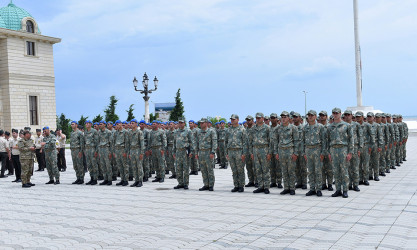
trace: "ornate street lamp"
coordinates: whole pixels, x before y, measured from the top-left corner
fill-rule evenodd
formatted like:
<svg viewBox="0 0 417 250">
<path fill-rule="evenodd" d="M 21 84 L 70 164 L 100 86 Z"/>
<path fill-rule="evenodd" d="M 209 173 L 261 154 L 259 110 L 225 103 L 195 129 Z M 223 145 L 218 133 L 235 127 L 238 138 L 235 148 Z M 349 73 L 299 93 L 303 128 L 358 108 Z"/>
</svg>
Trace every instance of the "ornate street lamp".
<svg viewBox="0 0 417 250">
<path fill-rule="evenodd" d="M 147 95 L 157 90 L 158 84 L 158 80 L 156 76 L 155 77 L 153 81 L 154 81 L 154 84 L 155 88 L 150 90 L 148 89 L 148 85 L 149 79 L 146 73 L 147 72 L 145 72 L 142 83 L 143 87 L 143 90 L 137 89 L 138 83 L 138 82 L 135 76 L 133 82 L 133 83 L 135 91 L 139 91 L 141 94 L 145 94 L 144 95 L 143 99 L 145 100 L 145 121 L 148 122 L 149 122 L 149 101 L 150 97 Z"/>
</svg>

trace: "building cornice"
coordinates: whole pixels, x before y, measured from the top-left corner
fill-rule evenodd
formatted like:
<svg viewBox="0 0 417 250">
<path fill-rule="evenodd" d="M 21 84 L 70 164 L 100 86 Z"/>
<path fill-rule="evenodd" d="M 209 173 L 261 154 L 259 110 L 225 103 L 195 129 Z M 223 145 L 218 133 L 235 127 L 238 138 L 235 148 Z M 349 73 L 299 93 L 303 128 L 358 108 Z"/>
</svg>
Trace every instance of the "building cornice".
<svg viewBox="0 0 417 250">
<path fill-rule="evenodd" d="M 33 33 L 29 33 L 25 31 L 18 31 L 1 28 L 0 29 L 0 38 L 14 37 L 18 37 L 24 39 L 30 39 L 39 41 L 46 42 L 53 44 L 60 43 L 61 41 L 61 39 L 59 38 L 51 37 Z"/>
</svg>

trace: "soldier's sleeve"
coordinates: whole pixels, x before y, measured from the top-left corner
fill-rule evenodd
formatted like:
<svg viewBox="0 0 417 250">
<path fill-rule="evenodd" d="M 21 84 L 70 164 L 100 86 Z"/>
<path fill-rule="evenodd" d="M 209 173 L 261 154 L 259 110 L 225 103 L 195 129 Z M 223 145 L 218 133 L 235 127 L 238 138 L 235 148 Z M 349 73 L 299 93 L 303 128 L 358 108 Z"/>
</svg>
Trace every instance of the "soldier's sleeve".
<svg viewBox="0 0 417 250">
<path fill-rule="evenodd" d="M 348 125 L 347 127 L 348 137 L 348 155 L 349 153 L 353 154 L 354 148 L 354 139 L 353 130 L 352 126 Z"/>
<path fill-rule="evenodd" d="M 229 133 L 227 129 L 225 132 L 225 149 L 226 153 L 224 154 L 228 155 L 229 153 L 229 149 L 228 151 L 229 145 L 228 147 L 229 141 L 228 136 L 229 138 Z"/>
<path fill-rule="evenodd" d="M 130 140 L 135 138 L 130 138 L 130 133 L 127 129 L 126 131 L 125 129 L 124 133 L 123 137 L 124 135 L 125 147 L 125 153 L 129 155 L 130 151 Z"/>
<path fill-rule="evenodd" d="M 273 144 L 274 148 L 273 154 L 274 153 L 276 156 L 278 153 L 279 137 L 279 133 L 280 127 L 276 127 L 278 128 L 274 129 L 272 134 L 273 134 L 272 138 L 274 142 Z"/>
<path fill-rule="evenodd" d="M 378 143 L 377 143 L 379 148 L 382 148 L 384 144 L 384 139 L 382 131 L 382 126 L 378 125 L 377 128 L 377 137 Z"/>
<path fill-rule="evenodd" d="M 269 130 L 269 154 L 274 154 L 275 150 L 275 146 L 273 145 L 275 145 L 274 132 L 275 129 L 273 129 L 272 126 Z"/>
<path fill-rule="evenodd" d="M 407 123 L 404 122 L 404 129 L 405 139 L 409 139 L 408 138 L 409 133 L 408 135 L 409 130 L 408 132 L 408 127 Z"/>
<path fill-rule="evenodd" d="M 364 145 L 364 136 L 362 128 L 363 127 L 358 124 L 357 126 L 358 130 L 357 128 L 358 135 L 359 149 L 362 149 Z"/>
<path fill-rule="evenodd" d="M 95 145 L 96 149 L 95 147 L 95 152 L 99 153 L 98 152 L 99 150 L 99 140 L 100 142 L 99 132 L 97 131 L 95 131 L 94 136 Z"/>
<path fill-rule="evenodd" d="M 212 146 L 211 153 L 212 153 L 216 154 L 215 153 L 217 149 L 218 144 L 217 141 L 217 137 L 216 133 L 211 132 L 213 133 L 211 133 L 212 137 Z"/>
<path fill-rule="evenodd" d="M 162 138 L 163 148 L 165 149 L 167 146 L 167 138 L 165 133 L 162 133 Z"/>
<path fill-rule="evenodd" d="M 306 155 L 305 150 L 305 127 L 307 126 L 303 126 L 302 131 L 302 138 L 300 138 L 300 145 L 301 151 L 303 155 Z"/>
<path fill-rule="evenodd" d="M 248 153 L 248 144 L 247 146 L 248 140 L 247 131 L 243 128 L 241 128 L 242 134 L 242 138 L 243 136 L 242 141 L 243 145 L 242 146 L 242 155 L 247 155 Z"/>
<path fill-rule="evenodd" d="M 298 156 L 298 154 L 300 151 L 300 141 L 299 134 L 298 130 L 296 126 L 293 126 L 292 131 L 294 143 L 294 154 Z"/>
<path fill-rule="evenodd" d="M 267 134 L 268 150 L 267 154 L 272 154 L 273 152 L 273 145 L 270 135 L 271 137 L 270 132 L 271 131 L 269 126 L 266 126 L 267 131 L 266 136 Z"/>
<path fill-rule="evenodd" d="M 320 133 L 319 137 L 320 135 L 321 147 L 321 153 L 319 154 L 324 155 L 326 154 L 326 147 L 327 149 L 326 140 L 326 135 L 325 128 L 324 126 L 320 126 Z"/>
<path fill-rule="evenodd" d="M 249 130 L 248 135 L 248 152 L 249 154 L 253 154 L 253 135 L 251 130 Z"/>
<path fill-rule="evenodd" d="M 144 149 L 145 151 L 144 146 L 144 136 L 142 131 L 140 129 L 139 132 L 139 142 L 140 150 L 140 154 L 144 154 Z"/>
<path fill-rule="evenodd" d="M 191 149 L 191 154 L 193 154 L 193 155 L 197 153 L 196 150 L 196 139 L 192 132 L 190 131 L 192 130 L 188 130 L 187 137 L 188 138 Z"/>
</svg>

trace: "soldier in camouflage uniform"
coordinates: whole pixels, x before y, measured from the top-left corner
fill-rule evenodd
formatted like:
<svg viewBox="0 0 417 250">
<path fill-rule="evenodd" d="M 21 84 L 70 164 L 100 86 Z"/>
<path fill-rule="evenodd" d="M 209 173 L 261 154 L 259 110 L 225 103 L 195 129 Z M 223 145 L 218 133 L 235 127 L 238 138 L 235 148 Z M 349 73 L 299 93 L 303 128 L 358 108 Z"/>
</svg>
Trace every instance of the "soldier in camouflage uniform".
<svg viewBox="0 0 417 250">
<path fill-rule="evenodd" d="M 398 141 L 399 133 L 397 125 L 394 123 L 393 123 L 391 119 L 393 117 L 389 114 L 386 114 L 386 117 L 387 123 L 390 128 L 391 137 L 390 140 L 390 152 L 389 150 L 390 155 L 389 160 L 390 158 L 390 163 L 389 165 L 391 169 L 396 169 L 395 164 L 395 149 Z"/>
<path fill-rule="evenodd" d="M 301 151 L 304 150 L 300 147 L 299 152 L 297 153 L 300 157 L 297 158 L 295 172 L 296 170 L 296 181 L 297 185 L 294 187 L 298 188 L 307 189 L 307 166 L 304 157 L 302 157 L 303 152 Z M 302 137 L 302 133 L 303 129 L 302 118 L 300 114 L 296 112 L 295 111 L 292 117 L 293 117 L 294 126 L 296 126 L 298 130 L 300 140 Z"/>
<path fill-rule="evenodd" d="M 150 157 L 150 150 L 148 146 L 149 135 L 149 131 L 146 127 L 146 122 L 143 120 L 142 119 L 139 123 L 139 125 L 144 137 L 144 152 L 145 152 L 143 161 L 143 165 L 144 173 L 143 182 L 147 182 L 149 177 L 151 176 L 150 171 L 149 159 Z"/>
<path fill-rule="evenodd" d="M 258 180 L 259 186 L 253 193 L 259 193 L 264 192 L 265 194 L 269 194 L 270 182 L 270 170 L 269 168 L 273 150 L 273 143 L 270 143 L 271 139 L 270 136 L 270 127 L 264 123 L 264 117 L 263 113 L 259 112 L 256 115 L 256 122 L 255 126 L 251 129 L 251 136 L 249 139 L 249 150 L 251 154 L 251 157 L 254 163 L 256 174 Z"/>
<path fill-rule="evenodd" d="M 401 147 L 401 159 L 402 161 L 406 161 L 406 145 L 408 138 L 408 128 L 407 123 L 403 122 L 403 118 L 402 115 L 399 115 L 399 119 L 401 124 L 402 124 L 403 132 L 403 139 Z"/>
<path fill-rule="evenodd" d="M 333 184 L 333 179 L 334 175 L 333 174 L 333 169 L 329 156 L 330 155 L 329 150 L 329 146 L 327 143 L 327 146 L 323 161 L 322 174 L 323 181 L 322 182 L 322 190 L 327 189 L 329 190 L 327 191 L 333 191 L 332 182 Z M 328 128 L 327 118 L 328 116 L 326 111 L 321 111 L 319 114 L 319 118 L 320 122 L 325 128 L 325 129 L 326 135 L 327 133 L 327 126 Z M 327 135 L 326 136 L 327 139 Z"/>
<path fill-rule="evenodd" d="M 111 161 L 112 171 L 112 180 L 115 181 L 117 180 L 118 172 L 119 172 L 118 169 L 115 156 L 114 158 L 113 156 L 110 161 Z M 108 122 L 107 123 L 107 128 L 111 133 L 111 138 L 112 136 L 111 143 L 111 148 L 114 149 L 113 145 L 114 139 L 114 135 L 116 131 L 116 130 L 114 127 L 112 122 L 110 121 Z M 115 151 L 110 151 L 113 152 Z"/>
<path fill-rule="evenodd" d="M 354 143 L 353 130 L 351 126 L 345 122 L 341 121 L 341 111 L 339 108 L 335 108 L 331 111 L 334 119 L 333 123 L 329 125 L 327 133 L 327 142 L 330 147 L 330 158 L 332 162 L 335 179 L 336 192 L 331 197 L 336 197 L 341 196 L 344 198 L 348 198 L 348 190 L 349 176 L 348 171 L 349 161 L 351 160 L 354 148 Z"/>
<path fill-rule="evenodd" d="M 371 140 L 375 143 L 373 144 L 369 143 L 368 147 L 369 147 L 370 160 L 369 161 L 369 180 L 375 179 L 373 180 L 378 181 L 379 181 L 379 156 L 381 151 L 384 144 L 381 127 L 376 122 L 375 124 L 374 119 L 375 115 L 371 112 L 367 112 L 367 121 L 370 125 L 369 127 L 370 131 L 370 135 L 374 138 Z"/>
<path fill-rule="evenodd" d="M 282 183 L 282 170 L 278 160 L 274 157 L 271 158 L 270 171 L 271 179 L 271 183 L 270 188 L 274 187 L 283 188 Z M 272 134 L 276 133 L 273 131 L 279 127 L 278 121 L 279 123 L 278 116 L 276 113 L 271 113 L 270 117 L 271 121 L 270 133 Z M 277 143 L 273 140 L 272 139 L 270 143 Z M 273 138 L 273 136 L 270 137 Z"/>
<path fill-rule="evenodd" d="M 152 129 L 150 132 L 148 144 L 150 149 L 151 149 L 151 155 L 154 166 L 155 164 L 156 170 L 156 178 L 151 182 L 160 182 L 160 183 L 164 182 L 165 174 L 165 161 L 164 150 L 167 146 L 167 141 L 166 136 L 163 130 L 159 129 L 158 130 L 158 125 L 157 121 L 153 121 L 152 124 Z"/>
<path fill-rule="evenodd" d="M 248 148 L 247 143 L 248 141 L 245 129 L 239 125 L 239 116 L 235 114 L 232 114 L 230 120 L 231 118 L 231 126 L 227 130 L 225 138 L 227 160 L 229 161 L 232 171 L 233 177 L 234 187 L 230 192 L 244 192 L 245 178 L 245 173 L 244 169 L 245 159 L 247 152 L 246 152 Z"/>
<path fill-rule="evenodd" d="M 311 196 L 313 195 L 322 196 L 321 187 L 322 189 L 322 163 L 326 149 L 326 134 L 325 129 L 323 125 L 316 122 L 317 114 L 315 110 L 310 110 L 307 114 L 307 120 L 308 124 L 304 126 L 303 125 L 301 144 L 303 148 L 303 155 L 306 162 L 308 168 L 309 178 L 310 191 L 306 193 L 306 196 Z"/>
<path fill-rule="evenodd" d="M 129 178 L 129 167 L 127 164 L 128 146 L 129 140 L 129 136 L 127 130 L 123 129 L 122 123 L 119 119 L 115 122 L 116 130 L 114 133 L 113 140 L 113 158 L 114 156 L 120 174 L 121 180 L 115 185 L 120 186 L 127 186 Z"/>
<path fill-rule="evenodd" d="M 354 148 L 351 161 L 350 162 L 348 171 L 349 175 L 349 190 L 353 190 L 357 192 L 361 191 L 360 190 L 358 186 L 359 186 L 359 171 L 360 157 L 363 147 L 363 138 L 364 140 L 363 134 L 362 127 L 359 123 L 355 122 L 352 121 L 352 111 L 347 109 L 344 113 L 345 117 L 345 121 L 352 127 L 353 132 Z"/>
<path fill-rule="evenodd" d="M 204 186 L 198 190 L 200 191 L 204 191 L 206 190 L 213 191 L 215 181 L 214 170 L 213 172 L 212 162 L 214 158 L 217 147 L 217 139 L 216 132 L 213 130 L 208 128 L 209 121 L 205 118 L 200 119 L 200 125 L 201 129 L 197 133 L 195 140 L 196 144 L 196 153 L 197 151 L 196 159 L 198 159 L 200 168 L 202 175 Z"/>
<path fill-rule="evenodd" d="M 185 119 L 182 117 L 178 120 L 179 124 L 179 129 L 175 131 L 174 138 L 174 148 L 173 146 L 174 153 L 173 157 L 176 162 L 177 170 L 177 177 L 178 185 L 173 188 L 178 189 L 183 188 L 187 191 L 189 184 L 189 177 L 190 165 L 189 167 L 190 160 L 195 152 L 195 143 L 192 131 L 185 127 Z"/>
<path fill-rule="evenodd" d="M 247 152 L 248 153 L 245 158 L 246 164 L 246 168 L 249 181 L 249 183 L 244 187 L 251 187 L 256 186 L 254 187 L 259 187 L 258 182 L 257 175 L 256 177 L 256 172 L 253 160 L 251 156 L 251 153 L 249 149 L 249 143 L 252 139 L 252 133 L 254 125 L 254 119 L 252 116 L 248 115 L 246 118 L 247 126 L 246 130 L 248 139 L 248 144 L 247 142 L 248 147 Z"/>
<path fill-rule="evenodd" d="M 44 127 L 43 129 L 44 133 L 44 137 L 41 144 L 42 148 L 42 149 L 45 153 L 45 158 L 46 166 L 50 180 L 49 182 L 45 183 L 46 184 L 56 184 L 54 185 L 60 184 L 59 177 L 60 179 L 60 173 L 57 166 L 57 160 L 56 141 L 56 137 L 52 134 L 50 132 L 49 127 Z M 83 168 L 82 163 L 81 166 Z M 54 183 L 54 179 L 55 177 L 55 181 Z"/>
<path fill-rule="evenodd" d="M 143 184 L 143 162 L 144 148 L 145 150 L 144 143 L 144 139 L 142 131 L 138 127 L 138 120 L 134 119 L 130 121 L 131 129 L 129 133 L 129 156 L 130 162 L 132 166 L 135 182 L 130 187 L 141 187 Z"/>
<path fill-rule="evenodd" d="M 111 148 L 112 134 L 106 127 L 106 122 L 104 121 L 100 121 L 99 126 L 100 129 L 98 139 L 98 145 L 100 165 L 102 166 L 104 181 L 99 185 L 112 185 L 112 182 L 113 178 L 111 162 L 112 156 L 111 152 L 114 152 Z"/>
<path fill-rule="evenodd" d="M 381 113 L 378 113 L 375 115 L 376 119 L 376 123 L 380 126 L 384 143 L 381 148 L 382 150 L 380 154 L 379 165 L 379 170 L 380 176 L 386 176 L 385 172 L 387 167 L 386 157 L 388 149 L 388 146 L 391 135 L 390 135 L 388 126 L 384 123 L 382 121 L 383 118 L 385 118 L 385 115 Z"/>
<path fill-rule="evenodd" d="M 218 145 L 218 150 L 219 154 L 220 162 L 221 169 L 227 169 L 226 149 L 225 140 L 226 135 L 225 122 L 224 120 L 223 120 L 221 121 L 220 122 L 220 127 L 217 131 Z"/>
<path fill-rule="evenodd" d="M 281 124 L 276 130 L 273 138 L 274 142 L 274 150 L 275 158 L 280 161 L 280 164 L 282 169 L 284 185 L 284 190 L 279 194 L 284 195 L 289 193 L 291 195 L 295 195 L 295 183 L 296 179 L 295 166 L 298 155 L 300 146 L 300 142 L 299 133 L 297 127 L 290 123 L 290 114 L 286 111 L 281 112 Z"/>
<path fill-rule="evenodd" d="M 359 166 L 359 185 L 369 185 L 368 179 L 369 177 L 369 163 L 370 155 L 369 150 L 370 146 L 368 145 L 374 145 L 375 143 L 375 138 L 376 137 L 372 136 L 371 125 L 368 123 L 364 121 L 364 116 L 363 112 L 359 111 L 355 113 L 356 121 L 362 128 L 363 142 L 363 146 L 361 150 L 360 149 Z"/>
<path fill-rule="evenodd" d="M 34 157 L 35 145 L 33 139 L 31 139 L 31 135 L 29 131 L 24 131 L 23 134 L 24 138 L 18 141 L 17 145 L 20 152 L 21 174 L 20 178 L 22 181 L 22 188 L 29 188 L 36 185 L 31 183 L 30 179 L 33 171 L 33 166 L 34 162 L 33 161 Z M 15 177 L 18 178 L 20 177 Z"/>
<path fill-rule="evenodd" d="M 97 184 L 98 176 L 98 167 L 97 163 L 98 149 L 98 134 L 97 130 L 92 128 L 92 122 L 88 119 L 85 124 L 86 129 L 84 132 L 84 136 L 83 140 L 84 146 L 83 146 L 86 159 L 87 168 L 90 173 L 90 177 L 91 177 L 90 181 L 85 184 L 88 185 L 95 185 Z"/>
<path fill-rule="evenodd" d="M 174 141 L 175 131 L 174 127 L 175 127 L 173 122 L 169 122 L 168 127 L 170 128 L 166 131 L 167 143 L 167 148 L 166 152 L 167 152 L 166 156 L 167 170 L 170 170 L 172 174 L 169 178 L 170 179 L 174 179 L 176 178 L 176 174 L 175 161 L 173 157 L 174 153 L 175 155 L 174 146 Z"/>
<path fill-rule="evenodd" d="M 84 182 L 84 176 L 85 174 L 83 162 L 83 154 L 84 150 L 83 148 L 84 144 L 83 140 L 84 138 L 83 134 L 78 128 L 78 122 L 74 121 L 71 122 L 71 127 L 73 130 L 71 133 L 71 137 L 70 144 L 71 154 L 73 163 L 73 167 L 76 173 L 76 177 L 77 179 L 71 184 L 83 184 Z"/>
<path fill-rule="evenodd" d="M 198 175 L 199 167 L 199 161 L 194 157 L 192 158 L 190 158 L 190 163 L 189 165 L 191 170 L 190 175 Z M 194 138 L 196 138 L 197 134 L 197 132 L 200 130 L 192 119 L 191 121 L 190 119 L 189 123 L 190 129 L 192 133 Z"/>
<path fill-rule="evenodd" d="M 393 118 L 396 128 L 398 132 L 398 139 L 395 151 L 396 166 L 400 166 L 400 163 L 402 163 L 401 154 L 401 150 L 402 144 L 404 140 L 404 133 L 402 123 L 401 125 L 399 115 L 394 115 Z"/>
</svg>

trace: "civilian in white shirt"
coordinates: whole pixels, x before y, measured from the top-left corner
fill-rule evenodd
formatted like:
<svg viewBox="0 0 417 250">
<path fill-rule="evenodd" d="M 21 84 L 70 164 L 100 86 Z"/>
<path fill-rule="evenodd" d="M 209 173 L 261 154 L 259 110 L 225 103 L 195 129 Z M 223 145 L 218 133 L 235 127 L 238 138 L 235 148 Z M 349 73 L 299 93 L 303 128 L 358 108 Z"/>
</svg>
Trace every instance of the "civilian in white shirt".
<svg viewBox="0 0 417 250">
<path fill-rule="evenodd" d="M 20 153 L 19 149 L 17 145 L 19 140 L 20 140 L 19 134 L 17 129 L 12 129 L 12 137 L 10 140 L 11 155 L 11 159 L 13 164 L 15 175 L 16 177 L 14 181 L 11 182 L 15 182 L 20 183 L 21 181 L 21 168 L 20 157 Z"/>
</svg>

